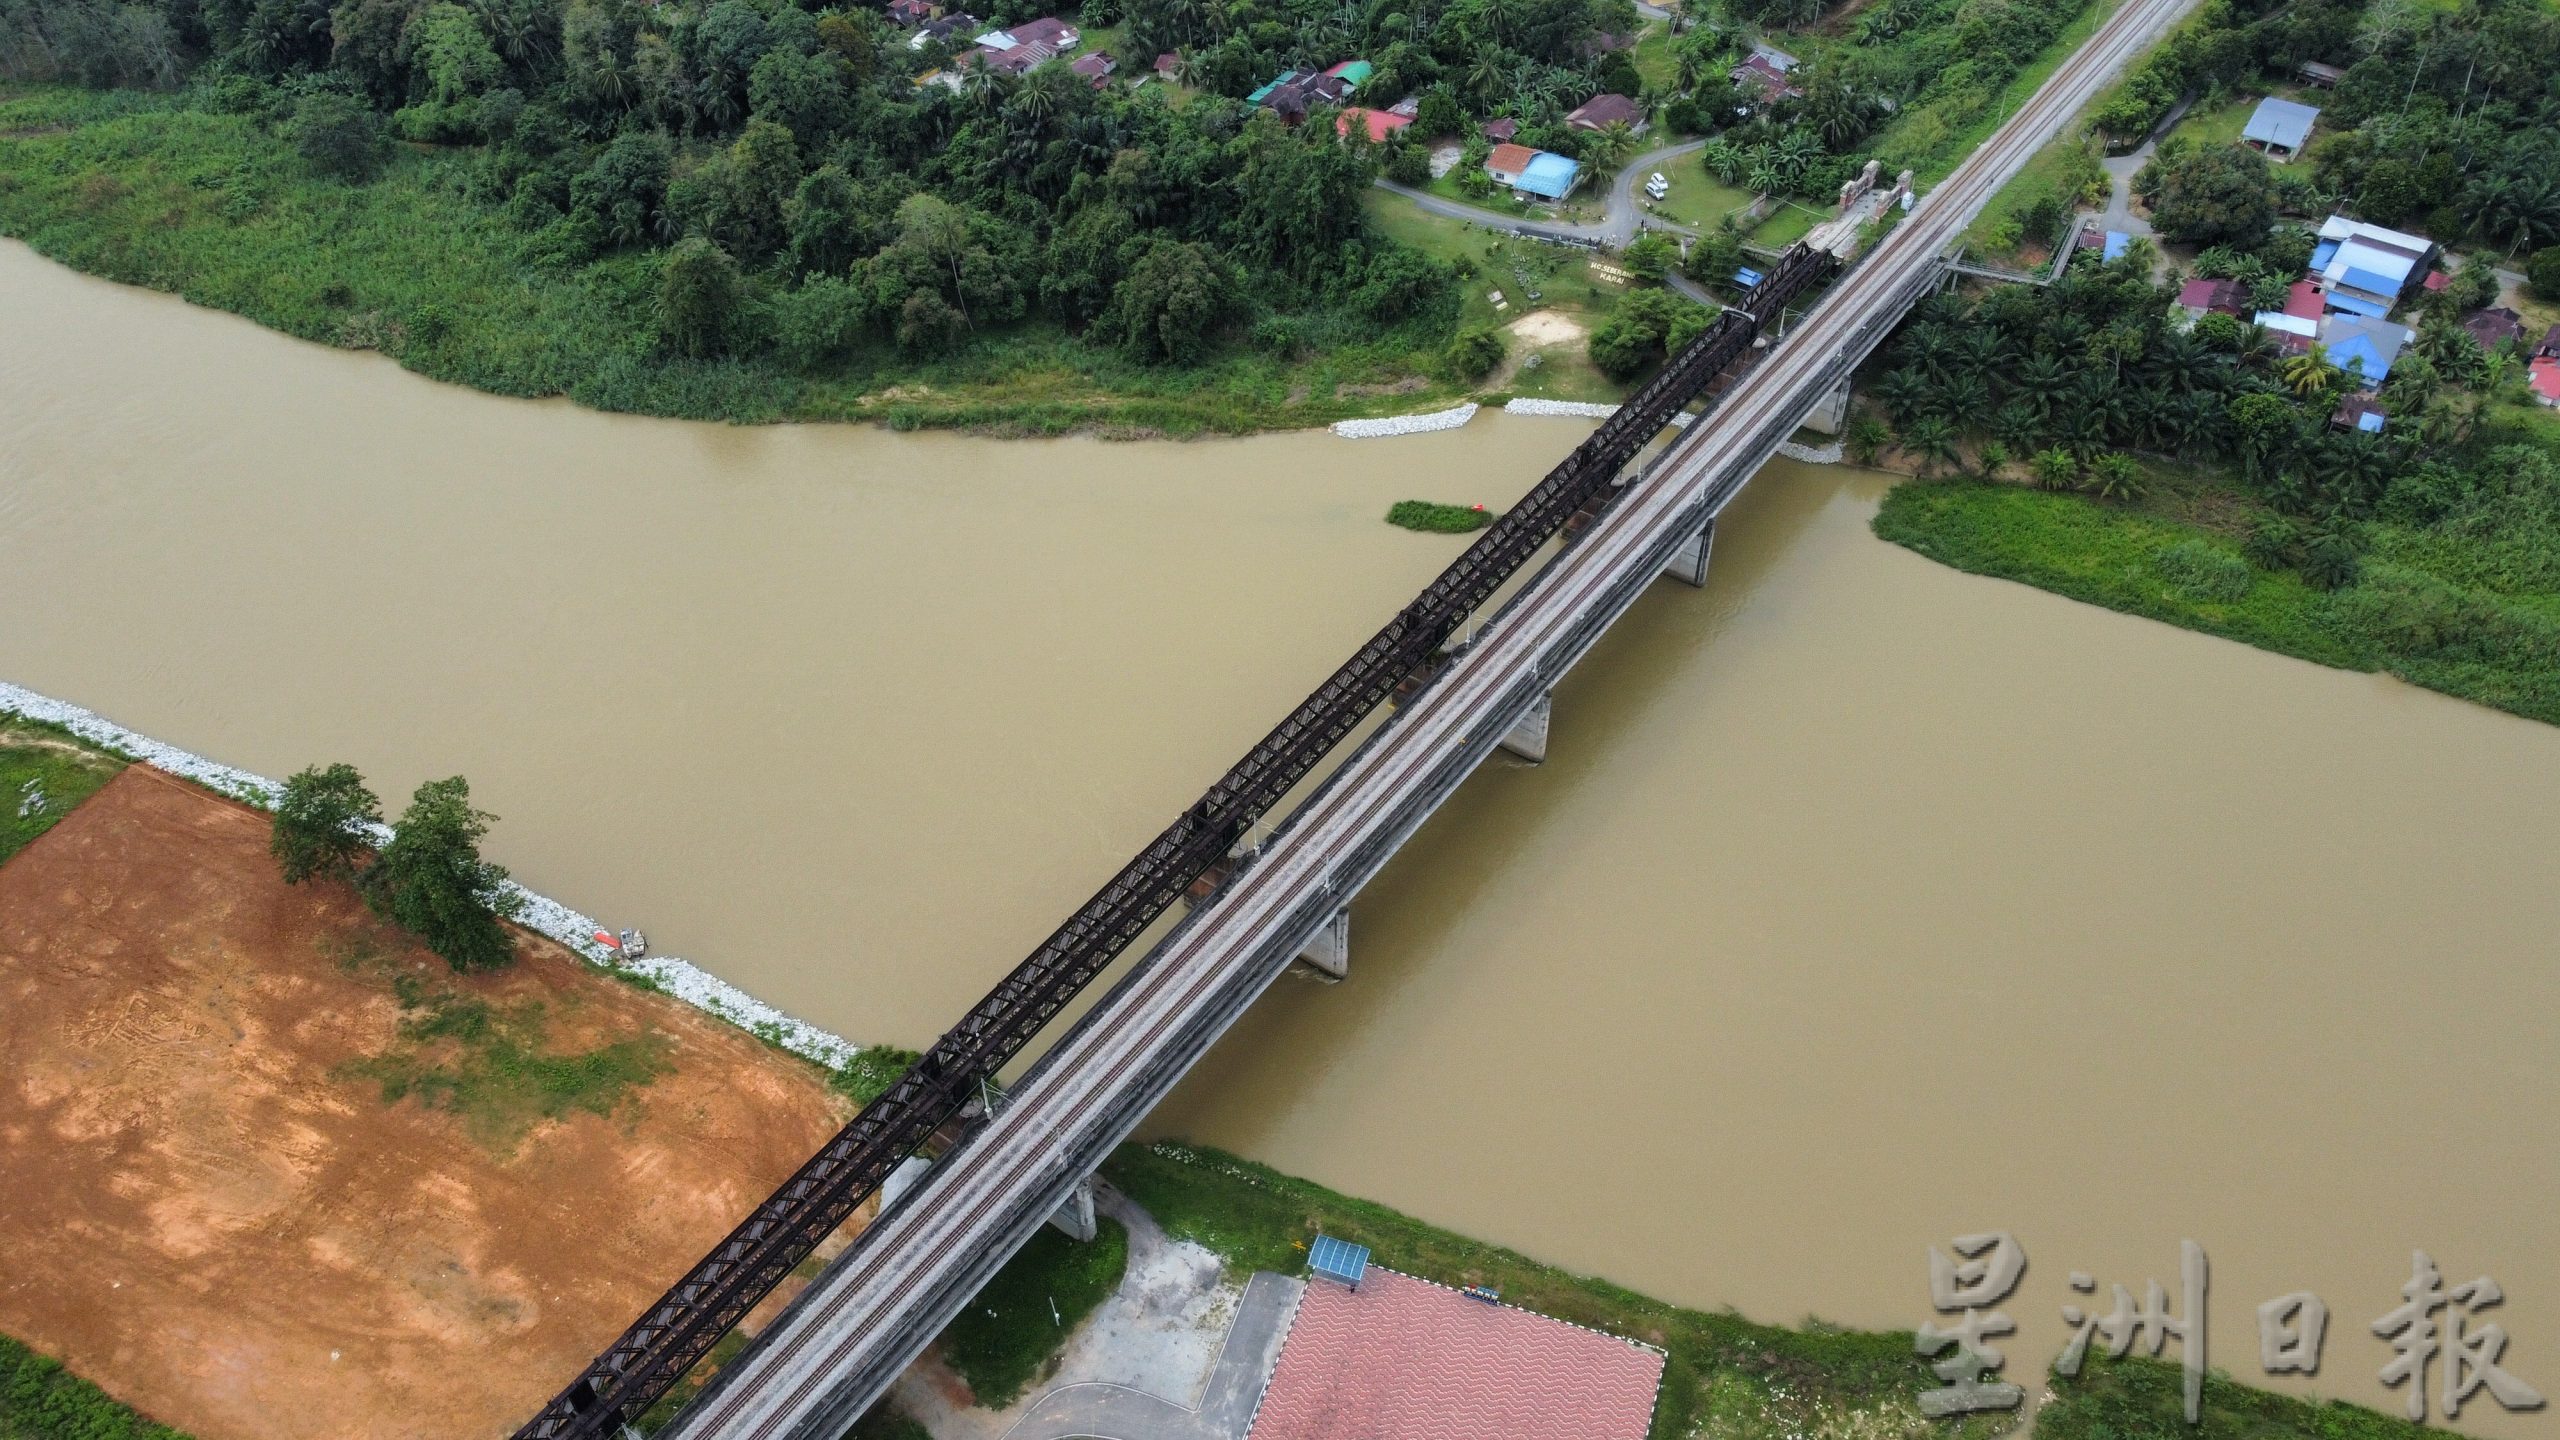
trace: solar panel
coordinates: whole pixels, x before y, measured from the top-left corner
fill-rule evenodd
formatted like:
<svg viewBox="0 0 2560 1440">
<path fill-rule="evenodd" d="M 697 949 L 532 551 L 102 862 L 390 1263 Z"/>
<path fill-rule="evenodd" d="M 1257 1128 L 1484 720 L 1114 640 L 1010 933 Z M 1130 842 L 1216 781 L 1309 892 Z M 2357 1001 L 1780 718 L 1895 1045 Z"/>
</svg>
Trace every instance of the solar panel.
<svg viewBox="0 0 2560 1440">
<path fill-rule="evenodd" d="M 1309 1265 L 1311 1274 L 1340 1282 L 1355 1289 L 1365 1274 L 1370 1255 L 1369 1248 L 1327 1236 L 1318 1235 L 1310 1248 Z"/>
</svg>

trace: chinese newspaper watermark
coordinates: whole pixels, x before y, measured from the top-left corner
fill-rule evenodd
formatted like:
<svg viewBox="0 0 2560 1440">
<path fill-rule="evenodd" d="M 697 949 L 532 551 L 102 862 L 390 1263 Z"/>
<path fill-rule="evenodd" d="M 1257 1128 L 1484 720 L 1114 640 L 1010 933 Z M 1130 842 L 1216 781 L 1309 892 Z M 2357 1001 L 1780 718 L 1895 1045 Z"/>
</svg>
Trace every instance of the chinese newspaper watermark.
<svg viewBox="0 0 2560 1440">
<path fill-rule="evenodd" d="M 2503 1301 L 2504 1291 L 2488 1275 L 2448 1288 L 2435 1261 L 2423 1250 L 2413 1253 L 2411 1278 L 2401 1289 L 2403 1303 L 2371 1322 L 2370 1331 L 2393 1351 L 2376 1376 L 2384 1387 L 2406 1387 L 2405 1412 L 2413 1422 L 2427 1419 L 2429 1371 L 2436 1372 L 2438 1405 L 2449 1420 L 2481 1392 L 2507 1411 L 2535 1411 L 2546 1404 L 2543 1394 L 2498 1364 L 2509 1337 L 2495 1321 L 2479 1322 L 2476 1314 Z M 1988 1337 L 2015 1333 L 2015 1321 L 1995 1307 L 2018 1289 L 2028 1265 L 2024 1247 L 2006 1231 L 1957 1236 L 1945 1252 L 1933 1246 L 1927 1256 L 1932 1307 L 1955 1321 L 1924 1320 L 1915 1333 L 1915 1347 L 1945 1384 L 1921 1392 L 1918 1406 L 1931 1417 L 2016 1408 L 2024 1399 L 2020 1386 L 1997 1378 L 2006 1358 Z M 2185 1418 L 2197 1422 L 2208 1361 L 2209 1262 L 2202 1247 L 2191 1240 L 2182 1242 L 2176 1303 L 2158 1278 L 2147 1279 L 2140 1301 L 2124 1283 L 2111 1284 L 2111 1303 L 2104 1313 L 2074 1300 L 2061 1304 L 2060 1315 L 2073 1336 L 2053 1367 L 2066 1378 L 2080 1373 L 2093 1340 L 2118 1359 L 2140 1349 L 2156 1358 L 2174 1340 L 2183 1370 Z M 2300 1290 L 2257 1305 L 2260 1367 L 2268 1374 L 2317 1374 L 2330 1311 L 2319 1295 Z M 2069 1290 L 2094 1297 L 2099 1281 L 2077 1270 L 2069 1275 Z"/>
</svg>

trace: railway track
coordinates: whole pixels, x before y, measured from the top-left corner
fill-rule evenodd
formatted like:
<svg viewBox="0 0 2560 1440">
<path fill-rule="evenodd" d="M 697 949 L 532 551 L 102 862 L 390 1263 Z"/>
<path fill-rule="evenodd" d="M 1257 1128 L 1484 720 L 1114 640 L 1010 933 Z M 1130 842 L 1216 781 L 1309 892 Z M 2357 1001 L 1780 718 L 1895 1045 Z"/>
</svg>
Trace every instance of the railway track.
<svg viewBox="0 0 2560 1440">
<path fill-rule="evenodd" d="M 1996 188 L 2113 72 L 2193 0 L 2129 0 L 2008 122 L 1816 307 L 1797 333 L 1741 378 L 1713 412 L 1627 486 L 1584 535 L 1496 615 L 1444 672 L 1328 778 L 1253 862 L 1190 917 L 1014 1087 L 1011 1102 L 878 1223 L 695 1402 L 670 1433 L 685 1437 L 835 1436 L 1046 1214 L 1285 965 L 1299 943 L 1497 742 L 1511 715 L 1541 694 L 1660 570 L 1659 551 L 1714 517 L 1829 380 L 1860 359 L 1934 275 L 1939 254 Z M 1480 574 L 1457 592 L 1466 612 L 1417 614 L 1431 590 L 1365 649 L 1401 656 L 1425 633 L 1433 647 L 1493 591 Z M 1630 420 L 1589 463 L 1649 436 L 1668 412 L 1630 407 Z M 594 1406 L 537 1435 L 610 1432 Z M 1215 814 L 1216 789 L 1187 817 L 1210 836 L 1233 817 Z M 955 1073 L 947 1067 L 914 1078 L 923 1087 L 945 1086 Z M 1586 468 L 1546 500 L 1594 483 Z"/>
</svg>

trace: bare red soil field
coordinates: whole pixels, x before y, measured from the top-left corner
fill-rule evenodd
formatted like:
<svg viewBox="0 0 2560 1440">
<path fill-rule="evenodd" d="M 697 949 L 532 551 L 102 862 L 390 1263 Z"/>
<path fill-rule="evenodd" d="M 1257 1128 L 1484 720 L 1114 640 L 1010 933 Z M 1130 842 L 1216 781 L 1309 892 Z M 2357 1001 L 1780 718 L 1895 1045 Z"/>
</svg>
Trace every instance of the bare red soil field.
<svg viewBox="0 0 2560 1440">
<path fill-rule="evenodd" d="M 848 1108 L 812 1068 L 676 1001 L 616 982 L 550 942 L 522 935 L 517 965 L 494 976 L 462 977 L 374 921 L 348 885 L 284 886 L 266 850 L 267 817 L 135 764 L 0 871 L 0 1329 L 56 1357 L 137 1409 L 207 1440 L 500 1436 L 522 1420 L 834 1129 Z M 539 1020 L 546 1053 L 581 1053 L 617 1043 L 645 1046 L 659 1073 L 611 1108 L 498 1127 L 408 1098 L 392 1104 L 361 1068 L 390 1054 L 434 1061 L 443 1042 L 415 1038 L 420 989 Z"/>
</svg>

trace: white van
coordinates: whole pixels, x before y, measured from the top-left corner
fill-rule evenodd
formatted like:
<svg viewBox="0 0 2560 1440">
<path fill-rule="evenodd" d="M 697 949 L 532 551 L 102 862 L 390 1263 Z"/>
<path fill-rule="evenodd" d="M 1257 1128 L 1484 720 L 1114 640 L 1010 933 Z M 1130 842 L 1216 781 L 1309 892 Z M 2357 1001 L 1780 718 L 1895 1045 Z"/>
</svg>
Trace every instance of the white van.
<svg viewBox="0 0 2560 1440">
<path fill-rule="evenodd" d="M 1669 183 L 1666 177 L 1660 172 L 1653 172 L 1647 180 L 1645 190 L 1649 197 L 1657 201 L 1664 199 L 1667 195 Z"/>
</svg>

